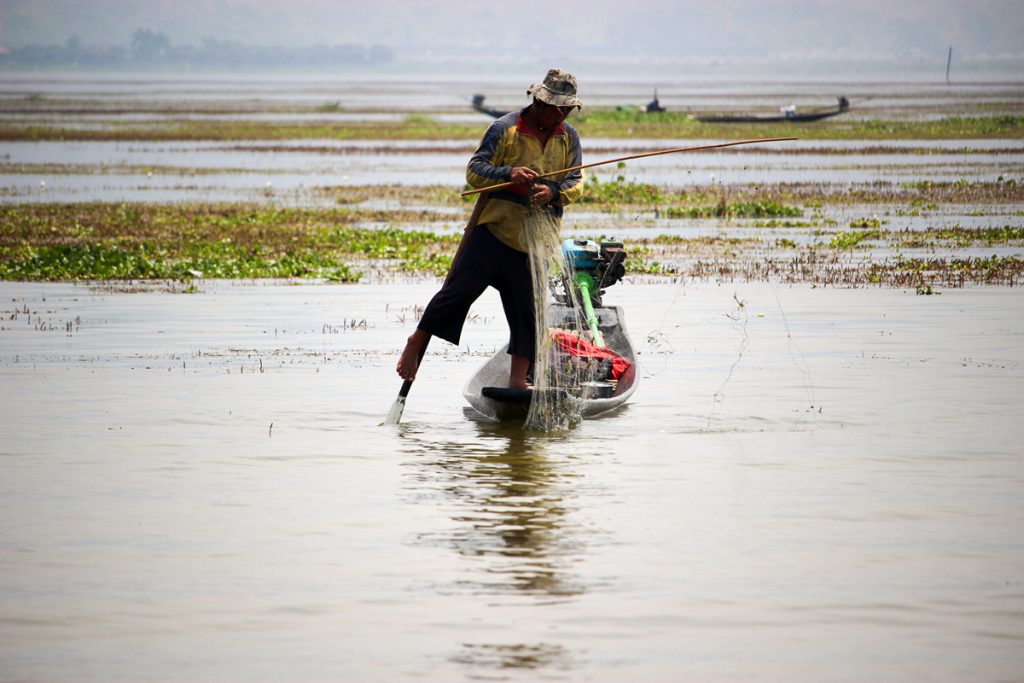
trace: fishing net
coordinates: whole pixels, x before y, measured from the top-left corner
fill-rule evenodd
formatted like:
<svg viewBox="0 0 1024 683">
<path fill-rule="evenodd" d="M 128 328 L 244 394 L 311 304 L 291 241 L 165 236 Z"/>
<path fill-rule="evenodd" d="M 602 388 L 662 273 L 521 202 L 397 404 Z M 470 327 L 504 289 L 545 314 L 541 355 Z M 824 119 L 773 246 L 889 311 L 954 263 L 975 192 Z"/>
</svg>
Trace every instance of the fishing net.
<svg viewBox="0 0 1024 683">
<path fill-rule="evenodd" d="M 581 386 L 594 376 L 593 364 L 565 352 L 556 341 L 557 334 L 568 329 L 572 335 L 587 328 L 575 297 L 568 297 L 572 305 L 556 307 L 557 320 L 553 320 L 548 294 L 552 281 L 566 281 L 571 268 L 563 253 L 558 222 L 545 210 L 532 210 L 524 217 L 524 235 L 528 250 L 534 295 L 536 355 L 532 371 L 533 396 L 525 423 L 527 429 L 537 431 L 558 431 L 572 428 L 582 420 L 582 402 L 577 398 Z"/>
</svg>

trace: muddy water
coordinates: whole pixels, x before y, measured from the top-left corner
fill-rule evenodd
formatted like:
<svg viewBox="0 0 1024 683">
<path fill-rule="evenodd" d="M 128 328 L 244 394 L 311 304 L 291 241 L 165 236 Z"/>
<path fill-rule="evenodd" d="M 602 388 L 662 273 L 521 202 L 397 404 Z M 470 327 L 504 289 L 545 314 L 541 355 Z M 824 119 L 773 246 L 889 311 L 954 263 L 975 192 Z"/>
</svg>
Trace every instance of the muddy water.
<svg viewBox="0 0 1024 683">
<path fill-rule="evenodd" d="M 464 186 L 465 164 L 473 143 L 450 141 L 423 143 L 395 142 L 354 144 L 317 141 L 282 145 L 223 143 L 12 142 L 4 144 L 2 162 L 24 166 L 3 176 L 2 202 L 159 201 L 227 201 L 286 202 L 310 205 L 331 203 L 314 188 L 379 184 L 408 185 L 447 184 L 455 191 Z M 911 141 L 905 145 L 891 145 L 891 154 L 829 154 L 830 149 L 846 152 L 875 143 L 776 143 L 742 153 L 689 153 L 654 157 L 632 162 L 624 168 L 609 165 L 589 171 L 596 179 L 607 182 L 621 175 L 631 181 L 677 186 L 807 183 L 868 184 L 880 181 L 893 183 L 975 181 L 994 181 L 1001 177 L 1020 179 L 1024 163 L 1024 146 L 1017 141 L 982 141 L 978 142 L 949 141 Z M 679 141 L 643 140 L 631 142 L 648 150 L 678 147 Z M 622 156 L 622 151 L 592 155 L 591 162 Z M 985 150 L 994 146 L 1003 153 L 962 153 L 963 148 Z M 781 155 L 788 147 L 813 153 Z M 917 152 L 920 147 L 943 151 L 925 156 Z"/>
<path fill-rule="evenodd" d="M 332 201 L 310 188 L 377 184 L 462 186 L 472 141 L 355 141 L 285 141 L 242 143 L 9 142 L 0 146 L 0 164 L 10 164 L 0 181 L 0 202 L 139 201 L 143 202 L 224 201 L 326 205 Z M 447 77 L 393 74 L 337 77 L 242 74 L 8 74 L 0 76 L 0 120 L 12 126 L 36 125 L 118 129 L 136 123 L 173 125 L 178 120 L 309 121 L 383 121 L 415 115 L 443 121 L 479 122 L 481 133 L 492 119 L 470 109 L 472 95 L 485 93 L 489 105 L 507 110 L 527 104 L 522 87 L 532 76 L 507 73 L 483 79 L 454 72 Z M 795 74 L 789 81 L 704 68 L 686 70 L 687 78 L 652 76 L 649 82 L 596 72 L 587 79 L 586 98 L 589 107 L 646 106 L 656 87 L 663 105 L 676 112 L 725 111 L 771 113 L 790 103 L 804 109 L 834 105 L 839 94 L 849 97 L 853 109 L 843 117 L 922 120 L 939 116 L 1021 115 L 1022 85 L 1005 77 L 965 80 L 952 86 L 904 73 L 898 82 L 893 73 L 874 80 L 856 71 L 809 79 Z M 865 142 L 859 141 L 797 141 L 776 148 L 818 152 L 789 156 L 752 148 L 749 153 L 670 155 L 631 163 L 624 171 L 610 167 L 594 172 L 605 180 L 622 173 L 631 180 L 673 186 L 824 182 L 850 184 L 995 180 L 1001 176 L 1019 181 L 1024 163 L 1024 148 L 1018 140 Z M 679 140 L 615 140 L 585 139 L 587 163 L 615 157 L 634 147 L 646 151 L 680 146 Z M 847 154 L 852 150 L 882 146 L 890 148 L 887 153 Z M 991 149 L 992 154 L 962 152 Z"/>
<path fill-rule="evenodd" d="M 780 107 L 791 104 L 804 108 L 833 107 L 840 95 L 848 97 L 852 108 L 844 117 L 876 116 L 881 112 L 901 118 L 924 119 L 946 112 L 976 116 L 980 104 L 993 114 L 1020 113 L 1023 87 L 1011 61 L 1002 70 L 959 74 L 952 86 L 942 81 L 938 73 L 907 69 L 841 67 L 832 61 L 819 72 L 807 71 L 805 65 L 788 70 L 784 79 L 774 67 L 702 64 L 625 66 L 625 71 L 596 65 L 581 71 L 581 93 L 590 107 L 645 106 L 657 90 L 660 103 L 672 111 L 721 111 L 778 113 Z M 470 70 L 437 68 L 437 72 L 324 76 L 315 74 L 175 73 L 9 73 L 0 75 L 0 102 L 33 97 L 37 109 L 53 105 L 45 100 L 65 98 L 98 110 L 134 104 L 158 103 L 180 108 L 213 106 L 234 109 L 254 109 L 266 105 L 315 107 L 333 103 L 347 112 L 400 111 L 466 111 L 474 94 L 485 94 L 487 106 L 506 110 L 527 104 L 525 85 L 536 81 L 536 68 L 502 68 L 499 73 L 481 74 L 475 62 Z"/>
<path fill-rule="evenodd" d="M 0 490 L 0 657 L 7 679 L 51 681 L 618 680 L 995 681 L 1016 679 L 1024 666 L 1024 562 L 1020 398 L 1024 393 L 1024 299 L 1015 288 L 950 289 L 929 298 L 898 290 L 626 282 L 609 291 L 608 302 L 623 305 L 641 363 L 641 387 L 623 412 L 560 434 L 534 434 L 477 419 L 462 403 L 461 383 L 503 339 L 500 303 L 488 293 L 475 308 L 461 347 L 433 344 L 398 429 L 377 426 L 399 388 L 392 369 L 401 340 L 412 328 L 410 307 L 431 295 L 435 284 L 318 285 L 206 284 L 200 294 L 118 293 L 62 284 L 0 284 L 0 407 L 4 428 Z"/>
</svg>

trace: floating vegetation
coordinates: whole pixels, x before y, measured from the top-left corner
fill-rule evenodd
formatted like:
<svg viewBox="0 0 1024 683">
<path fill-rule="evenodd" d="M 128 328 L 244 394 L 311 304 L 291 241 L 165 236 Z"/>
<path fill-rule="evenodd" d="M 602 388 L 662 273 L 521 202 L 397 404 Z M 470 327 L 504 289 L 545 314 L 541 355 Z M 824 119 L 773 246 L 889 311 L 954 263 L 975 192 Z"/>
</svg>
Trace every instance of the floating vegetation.
<svg viewBox="0 0 1024 683">
<path fill-rule="evenodd" d="M 858 262 L 843 258 L 838 253 L 809 250 L 790 258 L 726 259 L 697 260 L 685 268 L 679 268 L 678 272 L 690 278 L 723 282 L 761 280 L 776 280 L 788 283 L 808 283 L 818 286 L 866 287 L 875 286 L 915 289 L 926 286 L 956 288 L 972 284 L 1014 286 L 1020 284 L 1024 270 L 1024 259 L 1015 256 L 1005 257 L 912 259 L 898 258 L 881 262 Z"/>
<path fill-rule="evenodd" d="M 886 238 L 887 233 L 879 230 L 863 230 L 865 231 L 847 232 L 841 232 L 835 235 L 830 241 L 830 246 L 834 249 L 851 249 L 860 246 L 862 242 L 871 241 L 875 241 Z"/>
<path fill-rule="evenodd" d="M 0 175 L 20 174 L 29 175 L 134 175 L 151 177 L 157 175 L 204 176 L 222 174 L 257 174 L 265 175 L 267 171 L 241 167 L 220 167 L 216 168 L 182 167 L 163 165 L 135 165 L 110 163 L 92 164 L 28 163 L 19 163 L 15 164 L 0 162 Z"/>
<path fill-rule="evenodd" d="M 986 257 L 944 259 L 940 258 L 927 259 L 898 257 L 894 261 L 871 265 L 868 271 L 868 282 L 900 287 L 918 287 L 944 285 L 950 287 L 962 287 L 968 284 L 988 284 L 1013 286 L 1019 283 L 1024 272 L 1024 260 L 1017 256 L 1002 257 L 994 255 Z"/>
<path fill-rule="evenodd" d="M 677 275 L 681 272 L 679 268 L 675 266 L 662 263 L 656 260 L 626 259 L 625 266 L 627 273 L 634 275 L 669 276 Z"/>
<path fill-rule="evenodd" d="M 353 224 L 370 218 L 377 222 L 414 217 L 417 212 L 361 212 L 349 210 L 265 208 L 246 205 L 41 204 L 0 207 L 0 279 L 14 280 L 253 278 L 321 278 L 341 282 L 355 282 L 362 276 L 354 262 L 368 260 L 392 263 L 395 269 L 437 273 L 446 271 L 457 236 L 388 227 L 380 229 L 358 227 Z"/>
<path fill-rule="evenodd" d="M 933 228 L 923 231 L 906 230 L 889 234 L 890 239 L 903 247 L 916 248 L 946 244 L 957 247 L 1009 245 L 1024 245 L 1024 227 L 1005 225 L 997 227 L 966 228 L 961 226 Z"/>
<path fill-rule="evenodd" d="M 953 181 L 921 181 L 910 183 L 902 183 L 892 189 L 889 195 L 898 195 L 905 201 L 911 202 L 950 203 L 985 203 L 1009 201 L 1016 202 L 1024 200 L 1024 184 L 1013 181 L 1007 181 L 1000 176 L 996 181 L 971 181 L 964 179 Z M 862 195 L 866 200 L 876 196 L 869 192 Z"/>
<path fill-rule="evenodd" d="M 735 246 L 745 244 L 761 244 L 762 240 L 755 238 L 750 238 L 728 237 L 723 235 L 709 236 L 687 237 L 676 235 L 660 235 L 647 242 L 657 245 L 678 245 L 701 246 L 710 246 L 714 245 Z"/>
<path fill-rule="evenodd" d="M 880 220 L 876 217 L 870 218 L 859 218 L 850 222 L 849 227 L 854 228 L 878 228 L 885 222 Z"/>
<path fill-rule="evenodd" d="M 443 123 L 413 115 L 402 121 L 332 121 L 278 122 L 258 120 L 172 119 L 161 122 L 129 122 L 105 128 L 85 128 L 36 123 L 18 125 L 7 122 L 0 123 L 0 141 L 205 141 L 328 140 L 478 140 L 482 130 L 478 124 Z"/>
<path fill-rule="evenodd" d="M 964 248 L 976 246 L 1024 246 L 1024 227 L 1006 225 L 998 227 L 987 227 L 967 228 L 960 226 L 914 230 L 887 231 L 876 228 L 861 230 L 838 232 L 830 239 L 829 246 L 834 249 L 846 250 L 860 247 L 865 242 L 879 242 L 893 248 L 921 249 L 926 248 Z"/>
<path fill-rule="evenodd" d="M 910 208 L 932 210 L 941 204 L 983 204 L 1024 202 L 1024 183 L 1014 183 L 995 181 L 957 181 L 945 182 L 923 181 L 912 183 L 895 183 L 887 181 L 877 181 L 861 185 L 818 183 L 784 183 L 734 188 L 730 188 L 730 196 L 739 199 L 768 200 L 792 203 L 799 203 L 807 207 L 818 207 L 826 205 L 875 204 L 906 205 Z"/>
<path fill-rule="evenodd" d="M 579 203 L 590 204 L 606 204 L 615 206 L 644 204 L 649 205 L 663 203 L 667 198 L 663 191 L 656 186 L 649 184 L 626 180 L 624 176 L 620 175 L 609 181 L 602 182 L 597 175 L 593 174 L 587 176 L 586 189 Z"/>
<path fill-rule="evenodd" d="M 1024 183 L 981 181 L 967 184 L 927 182 L 908 184 L 878 181 L 865 185 L 839 185 L 828 183 L 787 183 L 733 186 L 728 187 L 728 199 L 735 205 L 749 203 L 760 204 L 764 208 L 779 205 L 798 210 L 795 204 L 808 208 L 819 208 L 829 205 L 879 204 L 896 205 L 896 211 L 933 210 L 940 204 L 1005 204 L 1024 203 Z M 702 185 L 671 187 L 615 179 L 592 184 L 593 175 L 588 175 L 587 191 L 580 203 L 590 208 L 619 211 L 628 206 L 652 207 L 658 214 L 666 204 L 683 211 L 696 206 L 704 210 L 712 206 L 717 210 L 723 198 L 723 190 Z M 465 207 L 475 201 L 475 197 L 461 198 L 458 188 L 442 185 L 342 185 L 313 188 L 312 194 L 346 206 L 369 202 L 400 206 Z M 809 227 L 805 225 L 765 225 L 763 227 Z"/>
<path fill-rule="evenodd" d="M 314 188 L 313 192 L 319 196 L 328 198 L 340 205 L 354 205 L 368 202 L 392 204 L 442 206 L 464 206 L 477 198 L 462 198 L 458 190 L 446 185 L 403 186 L 395 185 L 342 185 Z"/>
<path fill-rule="evenodd" d="M 596 111 L 577 114 L 571 120 L 585 137 L 619 137 L 630 136 L 659 139 L 745 139 L 794 136 L 804 139 L 851 139 L 862 140 L 929 139 L 1019 139 L 1024 137 L 1024 117 L 1009 115 L 978 117 L 951 117 L 925 121 L 875 119 L 859 120 L 840 119 L 807 123 L 785 122 L 729 124 L 701 123 L 686 113 L 666 112 L 651 114 L 642 111 Z"/>
<path fill-rule="evenodd" d="M 98 204 L 31 204 L 0 206 L 0 280 L 172 280 L 186 282 L 202 278 L 311 278 L 352 283 L 367 275 L 405 274 L 436 277 L 447 272 L 460 235 L 419 229 L 425 223 L 438 223 L 451 216 L 399 207 L 389 211 L 350 208 L 289 208 L 239 204 L 176 205 Z M 1022 256 L 1007 251 L 1024 245 L 1024 227 L 1017 225 L 888 230 L 880 225 L 828 233 L 816 228 L 804 229 L 802 238 L 793 235 L 667 234 L 631 238 L 627 271 L 635 276 L 713 278 L 721 280 L 766 279 L 843 286 L 958 287 L 967 284 L 1018 284 Z M 1002 252 L 985 258 L 967 257 L 956 250 L 984 246 Z M 904 256 L 899 252 L 910 249 L 936 252 L 928 258 Z"/>
<path fill-rule="evenodd" d="M 657 214 L 672 218 L 753 217 L 757 218 L 774 217 L 799 217 L 803 215 L 802 209 L 784 204 L 776 199 L 753 197 L 727 202 L 724 192 L 697 188 L 674 191 L 651 184 L 627 180 L 622 174 L 609 181 L 602 181 L 594 174 L 588 178 L 585 192 L 579 203 L 599 205 L 617 209 L 640 206 L 653 206 Z M 711 205 L 701 204 L 710 200 L 716 202 Z"/>
<path fill-rule="evenodd" d="M 803 215 L 803 211 L 799 207 L 789 206 L 770 199 L 752 200 L 727 203 L 723 200 L 713 206 L 683 207 L 670 207 L 665 210 L 665 214 L 670 217 L 701 218 L 726 217 L 799 217 Z"/>
<path fill-rule="evenodd" d="M 841 140 L 1018 139 L 1024 138 L 1024 117 L 1012 115 L 944 118 L 924 121 L 878 119 L 822 121 L 811 123 L 790 122 L 730 124 L 701 123 L 685 113 L 667 112 L 653 114 L 625 111 L 590 111 L 573 115 L 569 120 L 584 137 L 672 139 L 745 139 L 794 136 L 807 140 Z M 0 140 L 147 140 L 156 141 L 187 140 L 283 140 L 287 139 L 376 140 L 478 140 L 481 132 L 480 124 L 443 121 L 420 115 L 411 115 L 400 121 L 274 121 L 238 119 L 170 118 L 164 121 L 142 122 L 135 121 L 107 128 L 85 128 L 37 122 L 20 125 L 9 121 L 0 123 Z M 171 105 L 160 111 L 181 111 Z"/>
<path fill-rule="evenodd" d="M 771 219 L 767 221 L 755 221 L 750 224 L 751 227 L 766 228 L 808 228 L 825 224 L 833 223 L 835 222 L 824 218 L 815 222 Z"/>
<path fill-rule="evenodd" d="M 141 244 L 121 245 L 111 244 L 54 245 L 38 247 L 0 247 L 0 279 L 57 281 L 131 279 L 188 280 L 198 278 L 293 278 L 313 277 L 343 282 L 357 282 L 362 275 L 329 256 L 306 250 L 297 250 L 284 253 L 269 253 L 224 243 L 191 244 L 180 250 L 172 250 L 163 245 L 145 243 Z"/>
</svg>

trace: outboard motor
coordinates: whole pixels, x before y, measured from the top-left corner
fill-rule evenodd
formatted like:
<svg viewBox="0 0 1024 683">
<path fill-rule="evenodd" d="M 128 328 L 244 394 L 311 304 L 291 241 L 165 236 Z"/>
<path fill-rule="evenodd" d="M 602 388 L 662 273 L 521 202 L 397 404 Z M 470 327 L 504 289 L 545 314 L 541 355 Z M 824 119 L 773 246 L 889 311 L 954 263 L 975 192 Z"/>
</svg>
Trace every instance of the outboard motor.
<svg viewBox="0 0 1024 683">
<path fill-rule="evenodd" d="M 565 305 L 573 305 L 574 301 L 583 307 L 587 324 L 593 335 L 595 342 L 600 346 L 605 345 L 599 330 L 594 307 L 602 305 L 602 297 L 608 287 L 624 278 L 626 253 L 621 242 L 613 241 L 603 241 L 599 244 L 591 239 L 571 238 L 563 242 L 562 251 L 570 272 L 563 274 L 561 284 L 562 292 L 554 292 L 555 299 Z"/>
</svg>

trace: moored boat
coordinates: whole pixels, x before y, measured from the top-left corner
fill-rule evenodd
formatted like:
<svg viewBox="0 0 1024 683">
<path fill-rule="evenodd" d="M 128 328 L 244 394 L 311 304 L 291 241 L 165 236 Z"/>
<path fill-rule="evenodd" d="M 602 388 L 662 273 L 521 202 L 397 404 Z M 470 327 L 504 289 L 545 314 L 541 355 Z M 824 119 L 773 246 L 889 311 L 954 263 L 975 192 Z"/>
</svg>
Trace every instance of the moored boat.
<svg viewBox="0 0 1024 683">
<path fill-rule="evenodd" d="M 481 94 L 475 94 L 472 99 L 472 108 L 479 112 L 498 119 L 508 113 L 508 111 L 495 109 L 484 105 L 485 96 Z"/>
<path fill-rule="evenodd" d="M 804 112 L 799 112 L 792 106 L 783 108 L 781 113 L 777 115 L 707 115 L 693 116 L 697 121 L 708 123 L 763 123 L 786 122 L 811 122 L 839 115 L 849 110 L 850 106 L 847 97 L 839 97 L 837 106 L 833 108 L 815 110 Z"/>
</svg>

